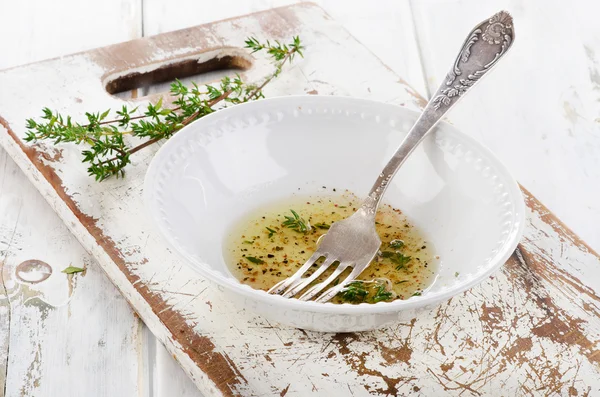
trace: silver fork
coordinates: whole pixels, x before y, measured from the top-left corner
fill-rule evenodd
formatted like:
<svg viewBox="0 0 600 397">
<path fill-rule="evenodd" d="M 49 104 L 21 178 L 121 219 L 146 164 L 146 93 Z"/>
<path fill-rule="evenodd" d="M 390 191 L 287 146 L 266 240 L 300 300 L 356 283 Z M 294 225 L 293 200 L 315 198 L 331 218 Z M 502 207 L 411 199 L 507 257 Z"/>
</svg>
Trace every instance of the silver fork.
<svg viewBox="0 0 600 397">
<path fill-rule="evenodd" d="M 504 56 L 513 43 L 514 33 L 512 17 L 506 11 L 501 11 L 478 25 L 471 31 L 444 81 L 427 105 L 420 116 L 378 178 L 365 201 L 353 215 L 332 225 L 315 252 L 296 273 L 272 287 L 268 292 L 290 298 L 295 296 L 320 276 L 335 263 L 339 263 L 331 275 L 324 281 L 314 285 L 298 298 L 301 300 L 308 300 L 316 297 L 316 302 L 327 302 L 359 276 L 362 271 L 367 268 L 376 255 L 381 245 L 381 241 L 375 229 L 375 214 L 390 181 L 406 159 L 449 109 L 453 107 L 464 94 Z M 323 292 L 325 288 L 335 280 L 348 268 L 352 269 L 349 275 L 340 283 Z M 306 273 L 319 259 L 325 257 L 324 262 L 308 277 L 303 277 Z"/>
</svg>

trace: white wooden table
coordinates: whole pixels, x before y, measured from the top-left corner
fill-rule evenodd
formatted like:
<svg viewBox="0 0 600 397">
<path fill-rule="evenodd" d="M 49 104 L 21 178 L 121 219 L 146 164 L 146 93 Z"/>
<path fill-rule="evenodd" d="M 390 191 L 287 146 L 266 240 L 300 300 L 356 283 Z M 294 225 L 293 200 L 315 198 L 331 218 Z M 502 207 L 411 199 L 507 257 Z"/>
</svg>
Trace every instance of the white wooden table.
<svg viewBox="0 0 600 397">
<path fill-rule="evenodd" d="M 562 1 L 507 1 L 487 2 L 447 0 L 413 1 L 406 0 L 359 4 L 337 1 L 319 1 L 321 5 L 387 64 L 422 93 L 431 92 L 442 78 L 467 28 L 502 7 L 515 13 L 518 40 L 514 60 L 494 72 L 495 77 L 506 82 L 494 97 L 478 98 L 476 91 L 451 115 L 455 125 L 487 144 L 507 164 L 519 181 L 596 250 L 600 249 L 600 126 L 600 65 L 600 29 L 595 21 L 600 6 L 591 0 L 567 6 Z M 85 277 L 61 277 L 28 287 L 4 281 L 0 290 L 0 377 L 4 377 L 4 395 L 66 396 L 150 396 L 199 396 L 197 389 L 133 313 L 124 300 L 4 151 L 0 151 L 0 263 L 37 259 L 50 263 L 88 267 Z M 4 16 L 0 25 L 0 69 L 148 35 L 185 27 L 294 2 L 290 1 L 221 1 L 210 5 L 191 0 L 145 0 L 141 1 L 109 0 L 92 4 L 73 0 L 64 0 L 58 5 L 39 0 L 12 2 L 0 0 L 0 13 Z M 600 286 L 600 281 L 589 281 L 589 285 Z"/>
</svg>

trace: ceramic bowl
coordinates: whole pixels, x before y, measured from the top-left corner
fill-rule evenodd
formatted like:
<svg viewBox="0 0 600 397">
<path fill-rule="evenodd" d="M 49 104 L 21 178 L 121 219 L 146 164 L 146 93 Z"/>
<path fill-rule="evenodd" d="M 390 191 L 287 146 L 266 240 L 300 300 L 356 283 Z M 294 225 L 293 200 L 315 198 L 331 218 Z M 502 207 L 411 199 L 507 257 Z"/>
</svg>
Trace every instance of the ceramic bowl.
<svg viewBox="0 0 600 397">
<path fill-rule="evenodd" d="M 212 281 L 228 291 L 227 295 L 249 310 L 255 311 L 274 321 L 296 327 L 320 331 L 345 332 L 374 329 L 426 310 L 479 283 L 502 266 L 517 246 L 524 224 L 524 203 L 519 187 L 507 170 L 488 149 L 447 123 L 441 122 L 408 159 L 390 184 L 384 202 L 402 210 L 426 235 L 435 246 L 441 259 L 436 280 L 422 295 L 405 300 L 356 305 L 307 302 L 270 295 L 242 284 L 232 276 L 225 264 L 222 245 L 229 229 L 236 221 L 255 208 L 300 192 L 304 194 L 323 194 L 322 186 L 348 189 L 360 197 L 366 194 L 382 168 L 418 117 L 418 113 L 398 106 L 344 97 L 293 96 L 268 99 L 224 109 L 203 118 L 182 129 L 159 150 L 148 171 L 144 188 L 146 203 L 151 216 L 165 239 L 199 275 Z"/>
</svg>

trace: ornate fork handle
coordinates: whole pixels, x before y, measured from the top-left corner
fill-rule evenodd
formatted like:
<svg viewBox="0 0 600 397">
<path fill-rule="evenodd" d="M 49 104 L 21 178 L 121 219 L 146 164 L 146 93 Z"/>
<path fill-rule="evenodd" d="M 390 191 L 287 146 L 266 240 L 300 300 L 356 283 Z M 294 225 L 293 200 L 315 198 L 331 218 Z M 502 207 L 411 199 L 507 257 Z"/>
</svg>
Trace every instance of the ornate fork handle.
<svg viewBox="0 0 600 397">
<path fill-rule="evenodd" d="M 414 149 L 432 129 L 447 111 L 451 109 L 466 92 L 474 85 L 504 56 L 514 41 L 514 31 L 512 17 L 506 11 L 500 11 L 489 19 L 476 26 L 471 32 L 465 41 L 447 77 L 425 108 L 420 116 L 378 178 L 361 208 L 368 213 L 374 215 L 389 183 L 399 168 Z"/>
</svg>

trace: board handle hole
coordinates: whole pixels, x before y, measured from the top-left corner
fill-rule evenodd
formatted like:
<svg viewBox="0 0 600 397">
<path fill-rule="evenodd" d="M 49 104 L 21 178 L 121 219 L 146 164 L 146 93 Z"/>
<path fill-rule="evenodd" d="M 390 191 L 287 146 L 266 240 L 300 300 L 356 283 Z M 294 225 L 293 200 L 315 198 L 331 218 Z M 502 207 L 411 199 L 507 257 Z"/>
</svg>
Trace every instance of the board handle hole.
<svg viewBox="0 0 600 397">
<path fill-rule="evenodd" d="M 169 92 L 171 83 L 178 79 L 185 85 L 189 86 L 193 82 L 199 85 L 211 84 L 219 81 L 226 76 L 232 77 L 252 67 L 252 58 L 243 50 L 235 48 L 221 48 L 221 49 L 200 54 L 198 56 L 164 62 L 138 69 L 127 70 L 119 73 L 113 73 L 104 79 L 104 86 L 108 93 L 123 99 L 141 98 Z"/>
</svg>

